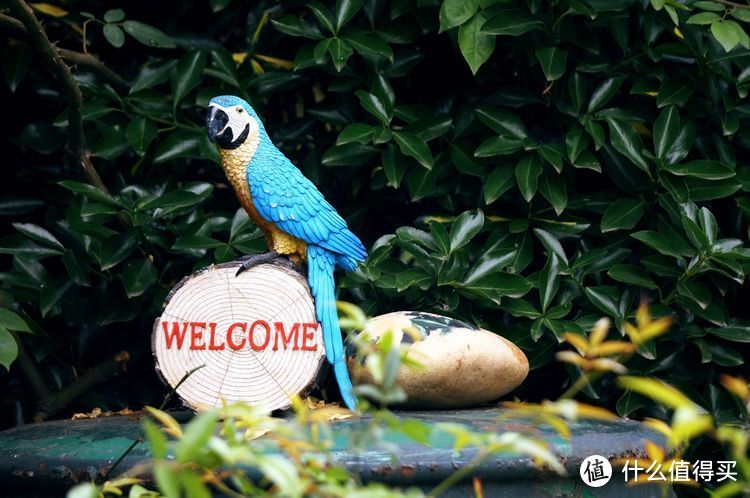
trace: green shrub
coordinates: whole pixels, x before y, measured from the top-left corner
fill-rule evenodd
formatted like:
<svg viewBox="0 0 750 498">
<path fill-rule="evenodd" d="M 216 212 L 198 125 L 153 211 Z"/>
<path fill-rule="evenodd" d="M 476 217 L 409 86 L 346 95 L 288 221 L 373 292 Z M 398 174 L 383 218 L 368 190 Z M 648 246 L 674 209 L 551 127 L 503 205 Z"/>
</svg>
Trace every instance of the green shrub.
<svg viewBox="0 0 750 498">
<path fill-rule="evenodd" d="M 3 217 L 1 305 L 17 312 L 32 332 L 19 337 L 30 358 L 4 378 L 3 425 L 9 425 L 19 403 L 29 420 L 37 393 L 24 388 L 33 370 L 47 383 L 62 388 L 106 356 L 129 350 L 135 364 L 117 382 L 88 390 L 73 408 L 137 406 L 160 398 L 148 351 L 150 325 L 170 287 L 192 270 L 263 248 L 263 241 L 228 189 L 202 126 L 201 110 L 213 95 L 231 93 L 247 98 L 266 120 L 273 139 L 320 188 L 368 244 L 370 257 L 360 270 L 341 279 L 342 296 L 361 304 L 369 315 L 400 309 L 419 309 L 460 317 L 509 337 L 526 351 L 534 371 L 519 397 L 534 400 L 558 397 L 581 373 L 572 365 L 563 376 L 553 358 L 566 332 L 584 334 L 602 314 L 610 316 L 620 331 L 642 298 L 651 301 L 655 316 L 675 315 L 671 333 L 641 348 L 629 364 L 630 373 L 667 379 L 720 420 L 736 420 L 741 407 L 716 386 L 719 373 L 742 370 L 750 334 L 743 284 L 748 266 L 748 101 L 747 9 L 727 2 L 539 1 L 409 1 L 245 3 L 213 0 L 174 8 L 162 4 L 102 12 L 98 5 L 73 1 L 55 11 L 42 3 L 37 12 L 57 46 L 99 54 L 107 70 L 86 59 L 74 69 L 82 95 L 84 177 L 75 140 L 68 142 L 68 160 L 62 154 L 77 117 L 60 83 L 17 25 L 2 20 L 11 35 L 3 44 L 9 134 L 0 213 Z M 622 396 L 606 376 L 585 388 L 583 395 L 624 415 L 665 415 L 664 410 L 633 391 Z M 25 332 L 16 315 L 0 314 L 0 359 L 6 367 L 15 357 L 15 340 L 6 329 Z M 62 408 L 58 400 L 38 406 L 42 418 Z M 134 378 L 149 379 L 144 388 L 135 388 Z"/>
</svg>

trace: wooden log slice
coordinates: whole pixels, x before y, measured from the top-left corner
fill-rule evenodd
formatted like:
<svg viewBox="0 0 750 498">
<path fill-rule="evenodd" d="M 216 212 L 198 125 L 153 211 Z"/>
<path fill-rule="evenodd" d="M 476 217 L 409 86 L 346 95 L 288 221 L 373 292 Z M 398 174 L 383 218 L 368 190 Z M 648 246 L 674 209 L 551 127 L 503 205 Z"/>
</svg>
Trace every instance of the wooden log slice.
<svg viewBox="0 0 750 498">
<path fill-rule="evenodd" d="M 155 320 L 152 337 L 152 346 L 158 372 L 166 383 L 174 389 L 188 372 L 202 365 L 175 390 L 185 404 L 196 411 L 221 406 L 222 401 L 242 401 L 274 410 L 290 407 L 292 396 L 304 394 L 315 382 L 325 354 L 321 330 L 316 320 L 313 301 L 306 280 L 301 274 L 279 264 L 261 264 L 235 277 L 240 262 L 232 262 L 208 267 L 185 278 L 172 290 L 165 301 L 163 314 Z"/>
</svg>

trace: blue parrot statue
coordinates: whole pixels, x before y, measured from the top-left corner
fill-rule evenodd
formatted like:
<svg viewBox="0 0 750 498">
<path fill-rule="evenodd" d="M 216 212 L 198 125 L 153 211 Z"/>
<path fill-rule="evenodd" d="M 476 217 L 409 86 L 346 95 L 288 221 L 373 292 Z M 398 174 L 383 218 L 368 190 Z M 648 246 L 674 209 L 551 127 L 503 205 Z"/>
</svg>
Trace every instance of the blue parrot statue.
<svg viewBox="0 0 750 498">
<path fill-rule="evenodd" d="M 299 266 L 307 262 L 308 282 L 314 299 L 317 319 L 322 329 L 327 361 L 331 364 L 344 402 L 349 409 L 356 410 L 357 402 L 347 368 L 335 300 L 334 267 L 338 265 L 349 272 L 368 256 L 360 240 L 349 230 L 345 221 L 325 199 L 312 182 L 304 176 L 272 142 L 254 109 L 244 100 L 235 96 L 217 96 L 210 101 L 206 121 L 206 126 L 209 139 L 218 144 L 222 167 L 239 200 L 251 218 L 264 233 L 270 252 L 245 257 L 237 274 L 254 266 L 281 258 L 285 261 L 292 261 Z"/>
</svg>

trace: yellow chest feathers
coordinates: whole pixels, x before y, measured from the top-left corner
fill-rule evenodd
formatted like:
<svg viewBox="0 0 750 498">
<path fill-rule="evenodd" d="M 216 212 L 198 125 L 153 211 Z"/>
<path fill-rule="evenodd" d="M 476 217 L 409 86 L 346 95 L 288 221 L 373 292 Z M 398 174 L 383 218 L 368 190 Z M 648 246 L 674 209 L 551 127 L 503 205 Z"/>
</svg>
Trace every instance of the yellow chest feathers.
<svg viewBox="0 0 750 498">
<path fill-rule="evenodd" d="M 246 174 L 247 167 L 255 153 L 259 144 L 260 136 L 256 133 L 235 149 L 227 149 L 219 148 L 221 159 L 221 165 L 230 183 L 239 196 L 240 191 L 247 191 L 249 197 Z"/>
</svg>

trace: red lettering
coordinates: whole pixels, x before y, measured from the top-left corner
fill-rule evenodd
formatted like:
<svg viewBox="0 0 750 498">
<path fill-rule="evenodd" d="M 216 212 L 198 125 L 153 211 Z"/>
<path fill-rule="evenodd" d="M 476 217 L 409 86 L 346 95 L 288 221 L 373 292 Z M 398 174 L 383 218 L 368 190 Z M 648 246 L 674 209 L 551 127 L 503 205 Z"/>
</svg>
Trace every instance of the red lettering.
<svg viewBox="0 0 750 498">
<path fill-rule="evenodd" d="M 262 350 L 266 348 L 270 340 L 270 327 L 267 321 L 261 320 L 257 320 L 252 323 L 250 328 L 249 335 L 249 343 L 253 350 L 258 351 Z M 254 332 L 257 325 L 261 325 L 265 330 L 265 342 L 261 345 L 257 345 L 254 340 Z"/>
<path fill-rule="evenodd" d="M 318 323 L 303 323 L 302 326 L 303 326 L 302 341 L 301 349 L 305 351 L 317 351 L 317 343 L 315 340 L 315 332 L 318 328 Z M 308 344 L 308 341 L 312 341 L 312 344 Z"/>
<path fill-rule="evenodd" d="M 168 327 L 168 322 L 164 321 L 162 324 L 165 336 L 166 344 L 168 349 L 171 349 L 174 341 L 176 340 L 178 349 L 181 349 L 183 343 L 187 328 L 187 322 L 183 322 L 182 330 L 180 330 L 178 322 L 172 322 L 171 334 Z"/>
<path fill-rule="evenodd" d="M 293 350 L 299 350 L 298 342 L 299 330 L 299 323 L 294 323 L 288 335 L 286 335 L 284 328 L 284 324 L 281 322 L 275 322 L 275 330 L 276 332 L 273 349 L 274 351 L 278 350 L 279 342 L 279 336 L 281 336 L 282 341 L 284 349 L 288 349 L 289 344 L 293 337 L 294 341 Z"/>
<path fill-rule="evenodd" d="M 206 349 L 206 345 L 203 341 L 203 335 L 202 330 L 205 330 L 206 326 L 206 322 L 190 322 L 191 332 L 190 331 L 191 336 L 190 349 L 193 350 L 202 350 Z"/>
<path fill-rule="evenodd" d="M 215 342 L 216 323 L 214 322 L 209 323 L 210 333 L 209 350 L 225 350 L 225 344 L 223 343 L 217 345 Z"/>
<path fill-rule="evenodd" d="M 247 328 L 247 324 L 242 322 L 236 322 L 231 325 L 228 330 L 226 339 L 228 344 L 230 348 L 234 350 L 238 350 L 242 348 L 246 343 L 246 338 L 243 336 L 241 342 L 238 344 L 233 342 L 233 331 L 235 327 L 241 328 L 242 332 L 246 332 Z"/>
</svg>

